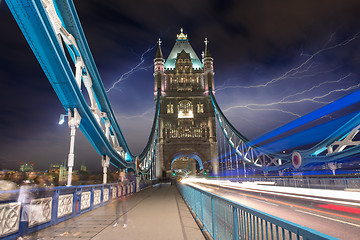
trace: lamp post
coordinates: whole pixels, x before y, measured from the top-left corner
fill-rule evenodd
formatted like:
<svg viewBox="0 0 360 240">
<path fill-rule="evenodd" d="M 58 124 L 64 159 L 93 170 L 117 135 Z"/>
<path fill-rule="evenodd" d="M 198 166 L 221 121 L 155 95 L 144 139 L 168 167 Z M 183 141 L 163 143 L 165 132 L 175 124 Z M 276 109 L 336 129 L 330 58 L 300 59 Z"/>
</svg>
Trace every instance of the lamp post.
<svg viewBox="0 0 360 240">
<path fill-rule="evenodd" d="M 78 128 L 80 124 L 81 118 L 81 117 L 76 108 L 73 108 L 73 113 L 69 107 L 67 115 L 63 114 L 60 115 L 59 124 L 60 124 L 64 123 L 65 119 L 64 119 L 66 115 L 68 118 L 68 125 L 71 130 L 70 133 L 70 148 L 68 156 L 68 173 L 67 186 L 71 186 L 72 178 L 72 172 L 74 164 L 74 152 L 75 142 L 76 128 Z"/>
<path fill-rule="evenodd" d="M 107 182 L 107 169 L 109 166 L 110 162 L 110 158 L 108 156 L 104 155 L 102 157 L 103 176 L 103 184 L 106 184 Z"/>
</svg>

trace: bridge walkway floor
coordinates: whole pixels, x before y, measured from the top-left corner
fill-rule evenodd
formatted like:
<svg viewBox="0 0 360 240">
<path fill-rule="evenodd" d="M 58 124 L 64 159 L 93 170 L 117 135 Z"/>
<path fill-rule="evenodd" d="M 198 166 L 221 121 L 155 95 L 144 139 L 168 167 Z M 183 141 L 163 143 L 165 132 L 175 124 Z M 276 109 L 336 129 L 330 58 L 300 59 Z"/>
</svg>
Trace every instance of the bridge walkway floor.
<svg viewBox="0 0 360 240">
<path fill-rule="evenodd" d="M 125 199 L 120 199 L 114 200 L 108 204 L 81 215 L 40 231 L 36 234 L 36 238 L 45 240 L 56 239 L 88 239 L 97 240 L 128 239 L 135 240 L 139 239 L 156 240 L 168 239 L 177 240 L 203 240 L 204 236 L 195 221 L 176 187 L 169 184 L 160 184 L 148 188 L 130 196 Z M 126 227 L 124 227 L 124 219 L 126 219 Z M 114 227 L 115 222 L 118 222 L 118 226 Z M 117 215 L 117 207 L 120 211 Z"/>
</svg>

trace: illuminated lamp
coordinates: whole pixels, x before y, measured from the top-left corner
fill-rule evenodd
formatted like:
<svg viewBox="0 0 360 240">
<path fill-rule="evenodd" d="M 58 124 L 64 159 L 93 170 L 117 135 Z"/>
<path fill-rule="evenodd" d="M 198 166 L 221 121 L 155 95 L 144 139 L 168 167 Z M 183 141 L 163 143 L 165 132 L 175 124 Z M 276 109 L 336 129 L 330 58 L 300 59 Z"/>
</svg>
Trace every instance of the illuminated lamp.
<svg viewBox="0 0 360 240">
<path fill-rule="evenodd" d="M 58 124 L 61 125 L 65 122 L 65 116 L 67 116 L 67 114 L 60 114 L 60 116 Z"/>
</svg>

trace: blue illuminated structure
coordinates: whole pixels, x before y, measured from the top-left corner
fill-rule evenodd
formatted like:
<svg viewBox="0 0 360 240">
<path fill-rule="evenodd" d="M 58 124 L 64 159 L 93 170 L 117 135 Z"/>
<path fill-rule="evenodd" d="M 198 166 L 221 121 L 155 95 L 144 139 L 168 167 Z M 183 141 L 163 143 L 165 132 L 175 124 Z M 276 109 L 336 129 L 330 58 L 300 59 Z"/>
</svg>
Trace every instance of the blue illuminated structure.
<svg viewBox="0 0 360 240">
<path fill-rule="evenodd" d="M 106 156 L 110 159 L 110 163 L 119 168 L 136 168 L 135 163 L 136 158 L 142 167 L 141 171 L 148 171 L 151 165 L 156 142 L 157 122 L 159 104 L 157 104 L 153 128 L 147 145 L 139 157 L 132 154 L 117 122 L 103 85 L 98 71 L 88 45 L 72 0 L 42 1 L 31 0 L 17 1 L 6 0 L 6 2 L 30 46 L 56 93 L 64 108 L 71 116 L 75 116 L 77 111 L 80 116 L 80 122 L 79 127 L 95 149 L 102 156 Z M 80 90 L 83 83 L 86 87 L 90 96 L 91 106 L 88 105 L 84 96 Z M 71 56 L 72 62 L 67 59 L 64 46 Z M 76 72 L 72 71 L 71 64 L 75 64 Z"/>
<path fill-rule="evenodd" d="M 212 92 L 213 91 L 209 91 L 218 122 L 225 138 L 232 149 L 232 153 L 236 153 L 242 161 L 249 165 L 264 171 L 276 171 L 288 168 L 299 169 L 308 165 L 315 164 L 320 164 L 337 161 L 351 157 L 360 153 L 360 142 L 353 140 L 360 129 L 360 111 L 356 111 L 344 116 L 318 125 L 309 129 L 302 130 L 288 136 L 283 136 L 282 134 L 305 124 L 323 117 L 328 114 L 349 106 L 360 101 L 360 91 L 355 92 L 344 97 L 320 109 L 308 114 L 273 131 L 254 141 L 250 141 L 235 129 L 222 112 Z M 314 146 L 306 150 L 293 150 L 292 154 L 282 154 L 283 150 L 299 148 L 313 143 Z M 264 145 L 257 144 L 268 139 L 272 137 L 277 139 Z"/>
<path fill-rule="evenodd" d="M 69 123 L 74 120 L 74 126 L 79 127 L 95 149 L 103 158 L 103 166 L 107 166 L 109 162 L 119 168 L 131 168 L 135 169 L 139 166 L 139 171 L 144 172 L 151 170 L 154 161 L 157 143 L 158 133 L 160 101 L 157 101 L 153 124 L 148 141 L 144 150 L 137 156 L 131 152 L 117 122 L 87 42 L 72 0 L 41 1 L 31 0 L 14 1 L 5 0 L 19 26 L 68 115 Z M 305 130 L 299 129 L 304 126 L 337 111 L 350 106 L 360 101 L 360 91 L 357 91 L 293 121 L 254 140 L 250 141 L 237 131 L 224 115 L 217 103 L 210 86 L 208 90 L 221 129 L 233 151 L 245 163 L 265 171 L 280 170 L 291 167 L 298 169 L 309 164 L 330 162 L 356 155 L 360 153 L 360 142 L 353 139 L 360 129 L 360 111 L 356 111 L 340 118 L 321 124 Z M 186 35 L 182 33 L 178 35 L 177 41 L 164 66 L 170 69 L 174 67 L 176 57 L 174 54 L 183 51 L 188 52 L 195 69 L 205 67 L 198 58 L 188 42 Z M 303 145 L 315 145 L 306 150 L 293 150 L 293 154 L 282 154 L 283 149 L 300 149 Z M 81 91 L 83 84 L 86 88 L 91 102 L 90 107 Z M 202 163 L 195 156 L 190 156 L 198 161 L 201 169 L 203 169 Z M 160 99 L 160 89 L 157 89 L 157 95 L 156 99 Z M 66 56 L 65 50 L 71 57 L 70 61 Z M 290 134 L 293 130 L 299 130 L 295 134 Z M 76 68 L 75 73 L 72 69 L 73 64 Z"/>
</svg>

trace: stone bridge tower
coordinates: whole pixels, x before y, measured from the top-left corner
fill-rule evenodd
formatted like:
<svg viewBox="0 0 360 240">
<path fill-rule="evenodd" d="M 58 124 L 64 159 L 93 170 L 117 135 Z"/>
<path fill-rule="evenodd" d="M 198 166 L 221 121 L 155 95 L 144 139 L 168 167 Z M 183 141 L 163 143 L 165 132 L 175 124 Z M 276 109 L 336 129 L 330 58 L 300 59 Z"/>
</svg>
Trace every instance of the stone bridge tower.
<svg viewBox="0 0 360 240">
<path fill-rule="evenodd" d="M 214 82 L 213 59 L 210 54 L 208 48 L 208 41 L 205 39 L 205 49 L 201 62 L 195 53 L 182 29 L 178 35 L 175 44 L 166 61 L 163 56 L 161 48 L 161 42 L 159 39 L 159 44 L 154 62 L 155 96 L 158 89 L 161 89 L 160 105 L 158 145 L 158 155 L 156 165 L 156 176 L 159 178 L 164 177 L 165 172 L 168 178 L 172 171 L 188 172 L 192 175 L 205 171 L 217 174 L 218 170 L 218 157 L 215 116 L 214 111 L 209 94 L 209 89 L 214 90 Z"/>
</svg>

